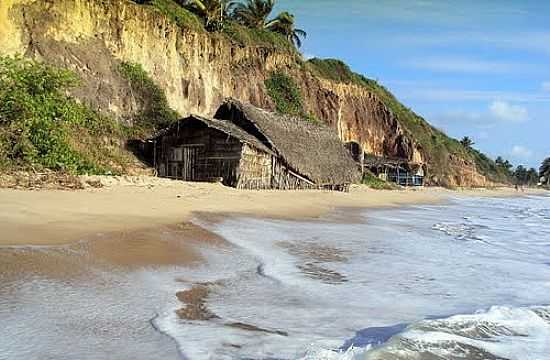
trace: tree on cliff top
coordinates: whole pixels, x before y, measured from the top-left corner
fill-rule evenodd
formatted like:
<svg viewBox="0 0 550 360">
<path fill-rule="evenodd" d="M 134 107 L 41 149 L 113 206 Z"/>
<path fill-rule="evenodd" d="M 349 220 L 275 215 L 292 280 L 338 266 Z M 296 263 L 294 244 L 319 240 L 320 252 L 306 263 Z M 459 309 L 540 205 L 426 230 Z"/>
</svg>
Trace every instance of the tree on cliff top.
<svg viewBox="0 0 550 360">
<path fill-rule="evenodd" d="M 472 140 L 472 139 L 467 136 L 464 136 L 460 142 L 464 147 L 468 148 L 472 147 L 475 143 Z"/>
<path fill-rule="evenodd" d="M 294 44 L 298 48 L 300 48 L 302 44 L 302 38 L 307 38 L 307 33 L 303 30 L 295 27 L 295 16 L 287 12 L 281 12 L 273 21 L 270 30 L 282 34 L 290 42 Z"/>
<path fill-rule="evenodd" d="M 282 12 L 269 21 L 269 17 L 273 10 L 275 4 L 275 0 L 247 0 L 244 2 L 233 2 L 230 6 L 233 10 L 232 15 L 234 19 L 243 25 L 254 29 L 271 31 L 282 35 L 295 46 L 299 48 L 302 44 L 302 38 L 306 38 L 307 34 L 304 30 L 297 29 L 295 25 L 295 16 L 287 12 Z"/>
<path fill-rule="evenodd" d="M 234 4 L 226 0 L 179 0 L 178 3 L 190 11 L 196 14 L 200 17 L 204 19 L 206 29 L 209 31 L 218 31 L 222 29 L 225 20 L 228 16 L 230 9 Z"/>
<path fill-rule="evenodd" d="M 268 18 L 272 12 L 275 5 L 275 0 L 246 0 L 243 3 L 239 2 L 234 3 L 233 17 L 239 22 L 244 25 L 251 28 L 268 30 L 275 24 L 276 20 L 274 19 L 269 22 Z"/>
</svg>

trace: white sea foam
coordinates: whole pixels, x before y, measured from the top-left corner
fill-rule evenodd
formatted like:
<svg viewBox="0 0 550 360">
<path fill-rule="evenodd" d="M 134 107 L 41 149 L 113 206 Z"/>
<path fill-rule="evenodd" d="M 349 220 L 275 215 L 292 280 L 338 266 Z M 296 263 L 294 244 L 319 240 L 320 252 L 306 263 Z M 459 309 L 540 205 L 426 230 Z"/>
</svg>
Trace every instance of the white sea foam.
<svg viewBox="0 0 550 360">
<path fill-rule="evenodd" d="M 429 354 L 444 358 L 489 359 L 532 360 L 547 360 L 550 353 L 550 323 L 548 319 L 550 312 L 550 307 L 538 307 L 534 308 L 495 306 L 486 311 L 479 311 L 474 314 L 453 316 L 445 319 L 423 321 L 410 325 L 407 330 L 393 338 L 381 347 L 367 354 L 366 359 L 386 359 L 395 358 L 400 359 L 402 354 L 407 354 L 411 358 L 421 353 L 426 358 Z"/>
<path fill-rule="evenodd" d="M 172 316 L 168 332 L 179 342 L 183 353 L 191 359 L 234 359 L 241 358 L 264 359 L 357 359 L 370 356 L 404 341 L 413 347 L 399 349 L 403 359 L 416 359 L 423 350 L 444 357 L 466 345 L 472 359 L 484 359 L 476 356 L 498 356 L 515 351 L 526 353 L 524 346 L 541 347 L 550 340 L 542 322 L 523 336 L 497 337 L 498 342 L 468 338 L 456 333 L 419 329 L 434 320 L 421 320 L 429 317 L 471 313 L 478 309 L 498 305 L 487 312 L 471 315 L 480 318 L 481 327 L 485 326 L 482 317 L 496 316 L 510 310 L 510 318 L 503 328 L 521 330 L 522 317 L 534 313 L 523 305 L 550 303 L 550 224 L 544 220 L 548 213 L 548 200 L 536 197 L 519 199 L 456 199 L 453 205 L 364 212 L 368 220 L 362 224 L 344 224 L 327 221 L 298 222 L 251 219 L 230 219 L 211 228 L 236 246 L 222 258 L 211 257 L 213 266 L 202 270 L 216 278 L 218 264 L 222 263 L 224 284 L 213 287 L 207 306 L 221 318 L 207 323 L 183 322 Z M 266 333 L 258 333 L 226 327 L 231 322 L 247 323 L 264 329 L 288 332 L 288 336 Z M 449 320 L 451 324 L 461 318 L 454 317 Z M 533 360 L 540 354 L 533 350 Z M 515 316 L 519 324 L 512 324 Z M 333 258 L 326 253 L 338 255 Z"/>
</svg>

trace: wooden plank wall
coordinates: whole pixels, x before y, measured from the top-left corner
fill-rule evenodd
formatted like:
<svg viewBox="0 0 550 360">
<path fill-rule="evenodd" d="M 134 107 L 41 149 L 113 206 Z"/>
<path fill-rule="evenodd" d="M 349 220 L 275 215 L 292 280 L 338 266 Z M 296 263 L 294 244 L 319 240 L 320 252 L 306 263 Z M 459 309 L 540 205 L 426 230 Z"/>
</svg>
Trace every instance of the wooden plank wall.
<svg viewBox="0 0 550 360">
<path fill-rule="evenodd" d="M 238 170 L 240 159 L 242 146 L 239 140 L 213 129 L 207 128 L 200 129 L 184 128 L 177 134 L 164 136 L 157 145 L 157 158 L 156 162 L 159 175 L 173 178 L 180 179 L 184 173 L 184 163 L 192 159 L 194 163 L 193 170 L 187 173 L 192 173 L 192 177 L 186 180 L 199 181 L 210 181 L 223 179 L 223 183 L 229 186 L 236 186 L 238 178 Z M 172 149 L 180 147 L 193 147 L 198 146 L 198 150 L 197 155 L 190 158 L 176 160 L 171 158 Z"/>
</svg>

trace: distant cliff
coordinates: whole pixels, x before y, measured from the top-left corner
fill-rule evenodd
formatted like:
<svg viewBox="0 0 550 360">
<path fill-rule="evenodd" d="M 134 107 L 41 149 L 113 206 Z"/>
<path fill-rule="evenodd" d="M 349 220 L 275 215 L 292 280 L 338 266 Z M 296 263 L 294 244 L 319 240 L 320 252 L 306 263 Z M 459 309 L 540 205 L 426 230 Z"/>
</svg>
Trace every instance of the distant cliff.
<svg viewBox="0 0 550 360">
<path fill-rule="evenodd" d="M 268 109 L 276 109 L 275 104 L 266 86 L 266 81 L 277 72 L 288 74 L 297 85 L 302 96 L 304 112 L 333 127 L 344 142 L 358 142 L 366 152 L 377 155 L 405 157 L 415 162 L 428 165 L 429 183 L 450 186 L 483 186 L 489 184 L 490 169 L 484 162 L 489 160 L 474 153 L 435 129 L 402 105 L 388 92 L 373 81 L 352 73 L 344 65 L 337 62 L 305 61 L 292 49 L 261 43 L 245 43 L 226 35 L 209 33 L 196 26 L 182 26 L 152 7 L 139 5 L 126 0 L 2 0 L 0 4 L 0 54 L 20 54 L 73 70 L 81 76 L 82 84 L 70 94 L 94 108 L 130 125 L 146 100 L 134 92 L 130 83 L 117 69 L 122 62 L 140 64 L 165 92 L 169 105 L 181 115 L 192 113 L 211 115 L 225 97 L 234 97 Z"/>
</svg>

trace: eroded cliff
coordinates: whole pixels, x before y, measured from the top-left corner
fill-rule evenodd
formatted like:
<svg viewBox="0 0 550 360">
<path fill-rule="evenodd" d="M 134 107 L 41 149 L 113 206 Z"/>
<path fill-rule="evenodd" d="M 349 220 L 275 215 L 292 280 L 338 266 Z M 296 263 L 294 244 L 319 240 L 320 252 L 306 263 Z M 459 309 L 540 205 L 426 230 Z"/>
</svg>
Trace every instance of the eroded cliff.
<svg viewBox="0 0 550 360">
<path fill-rule="evenodd" d="M 113 115 L 121 121 L 129 122 L 139 110 L 141 100 L 133 93 L 128 81 L 119 74 L 117 67 L 121 62 L 140 63 L 159 86 L 165 90 L 170 106 L 182 115 L 193 114 L 211 115 L 225 97 L 233 97 L 269 109 L 275 109 L 264 82 L 275 71 L 283 71 L 293 77 L 299 86 L 303 96 L 305 110 L 335 129 L 344 142 L 354 141 L 360 144 L 365 151 L 371 154 L 407 158 L 414 162 L 427 164 L 432 182 L 446 185 L 477 186 L 487 185 L 485 177 L 479 174 L 473 161 L 466 156 L 450 153 L 445 159 L 445 164 L 438 163 L 376 93 L 358 84 L 340 82 L 319 77 L 310 71 L 297 53 L 263 46 L 242 46 L 222 35 L 182 28 L 151 7 L 138 5 L 126 0 L 1 0 L 0 5 L 0 54 L 21 54 L 74 70 L 80 75 L 83 83 L 71 94 L 96 109 Z"/>
</svg>

